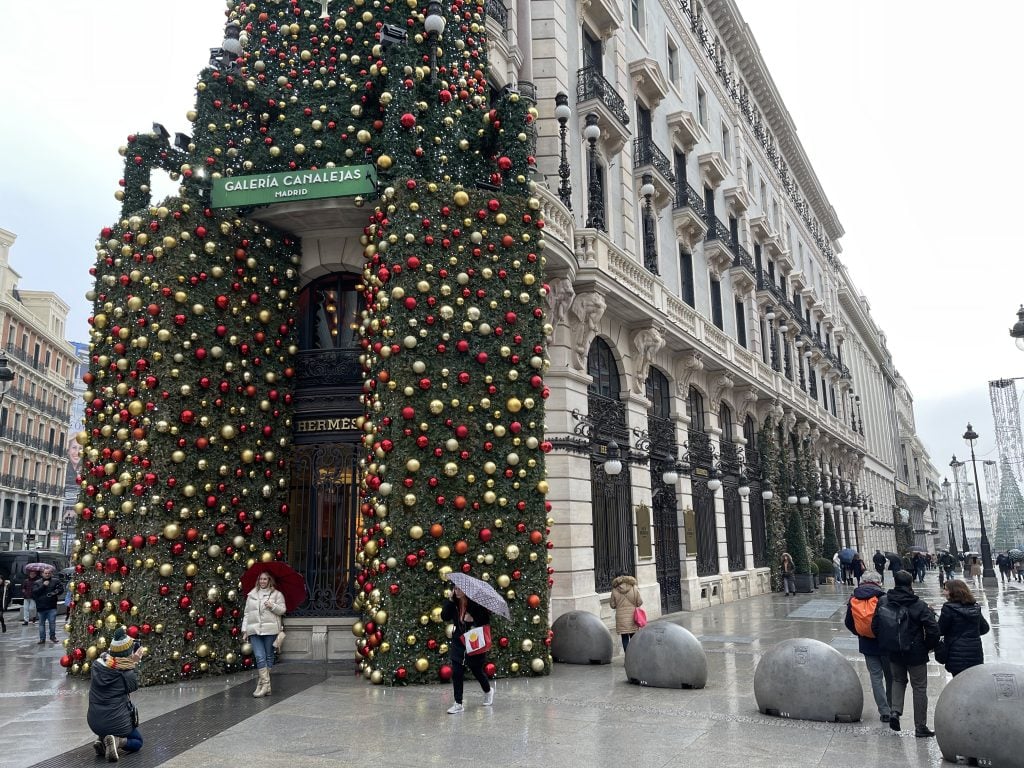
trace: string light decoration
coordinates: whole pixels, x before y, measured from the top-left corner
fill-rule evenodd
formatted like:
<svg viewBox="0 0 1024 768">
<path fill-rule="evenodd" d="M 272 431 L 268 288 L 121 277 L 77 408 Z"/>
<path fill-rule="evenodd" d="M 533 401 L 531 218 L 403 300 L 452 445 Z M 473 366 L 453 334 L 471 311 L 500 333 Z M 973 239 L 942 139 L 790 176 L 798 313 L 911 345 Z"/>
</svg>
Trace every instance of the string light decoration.
<svg viewBox="0 0 1024 768">
<path fill-rule="evenodd" d="M 359 421 L 364 449 L 357 605 L 363 616 L 353 627 L 361 672 L 374 683 L 447 681 L 447 632 L 439 617 L 447 572 L 453 568 L 491 581 L 509 602 L 512 620 L 496 619 L 488 675 L 537 675 L 550 671 L 548 612 L 550 579 L 544 413 L 548 326 L 545 320 L 544 225 L 530 179 L 534 108 L 511 87 L 491 98 L 487 69 L 484 2 L 400 3 L 267 0 L 228 6 L 224 40 L 198 78 L 190 135 L 179 134 L 172 147 L 164 130 L 130 136 L 124 154 L 120 218 L 97 241 L 86 419 L 78 439 L 84 450 L 67 652 L 61 662 L 73 673 L 86 673 L 120 623 L 151 652 L 140 670 L 145 684 L 251 667 L 251 648 L 241 638 L 240 574 L 251 563 L 287 558 L 288 464 L 300 244 L 287 234 L 248 219 L 248 209 L 211 207 L 214 182 L 273 173 L 373 166 L 378 191 L 352 199 L 367 210 L 361 329 L 365 416 Z M 148 176 L 155 167 L 182 181 L 178 195 L 153 204 Z"/>
</svg>

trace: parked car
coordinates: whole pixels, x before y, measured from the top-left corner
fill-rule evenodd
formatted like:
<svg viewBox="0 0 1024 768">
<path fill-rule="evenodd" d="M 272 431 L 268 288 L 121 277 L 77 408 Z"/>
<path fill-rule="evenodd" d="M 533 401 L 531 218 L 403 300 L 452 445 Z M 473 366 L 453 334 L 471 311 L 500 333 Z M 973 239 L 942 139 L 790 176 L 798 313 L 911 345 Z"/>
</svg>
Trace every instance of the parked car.
<svg viewBox="0 0 1024 768">
<path fill-rule="evenodd" d="M 12 583 L 8 590 L 6 604 L 1 607 L 5 612 L 12 605 L 22 603 L 22 583 L 26 577 L 24 569 L 27 564 L 35 562 L 50 564 L 56 572 L 61 572 L 69 566 L 70 558 L 65 554 L 58 552 L 35 550 L 13 550 L 0 553 L 0 575 L 10 579 Z"/>
</svg>

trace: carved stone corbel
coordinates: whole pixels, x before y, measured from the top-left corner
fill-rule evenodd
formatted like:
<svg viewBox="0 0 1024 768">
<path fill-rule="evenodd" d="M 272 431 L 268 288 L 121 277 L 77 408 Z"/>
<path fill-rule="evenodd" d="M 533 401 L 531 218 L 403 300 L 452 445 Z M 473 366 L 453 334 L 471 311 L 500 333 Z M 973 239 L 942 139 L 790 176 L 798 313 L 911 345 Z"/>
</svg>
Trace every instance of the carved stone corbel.
<svg viewBox="0 0 1024 768">
<path fill-rule="evenodd" d="M 796 426 L 797 418 L 793 411 L 786 411 L 782 421 L 784 428 L 785 435 L 791 434 Z"/>
<path fill-rule="evenodd" d="M 575 297 L 575 291 L 571 280 L 566 277 L 556 277 L 549 281 L 549 291 L 547 299 L 550 312 L 550 324 L 555 330 L 566 321 L 570 307 Z"/>
<path fill-rule="evenodd" d="M 702 353 L 696 350 L 692 350 L 684 354 L 680 363 L 676 368 L 676 375 L 677 395 L 682 398 L 687 398 L 689 394 L 689 388 L 694 375 L 704 368 L 703 357 Z"/>
<path fill-rule="evenodd" d="M 579 322 L 573 327 L 573 344 L 571 352 L 572 362 L 575 369 L 581 371 L 585 369 L 589 348 L 599 329 L 600 323 L 606 308 L 606 301 L 600 293 L 594 292 L 578 293 L 570 306 L 571 315 Z"/>
<path fill-rule="evenodd" d="M 646 383 L 651 363 L 656 354 L 665 346 L 666 340 L 658 329 L 653 327 L 638 329 L 633 336 L 633 346 L 637 353 L 633 389 L 636 394 L 644 394 L 646 390 Z"/>
<path fill-rule="evenodd" d="M 710 394 L 710 405 L 713 412 L 718 413 L 722 399 L 726 392 L 733 388 L 735 383 L 731 373 L 728 371 L 723 371 L 712 383 Z"/>
</svg>

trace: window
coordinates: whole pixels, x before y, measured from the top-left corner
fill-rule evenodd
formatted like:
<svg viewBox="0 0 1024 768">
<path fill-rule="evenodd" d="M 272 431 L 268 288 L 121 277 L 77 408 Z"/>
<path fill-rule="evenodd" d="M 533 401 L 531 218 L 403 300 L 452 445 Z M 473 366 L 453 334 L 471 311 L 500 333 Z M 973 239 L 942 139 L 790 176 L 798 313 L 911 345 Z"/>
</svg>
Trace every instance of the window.
<svg viewBox="0 0 1024 768">
<path fill-rule="evenodd" d="M 677 85 L 679 79 L 678 62 L 678 49 L 670 38 L 667 43 L 667 60 L 669 81 L 673 86 Z"/>
<path fill-rule="evenodd" d="M 360 297 L 356 290 L 357 279 L 353 276 L 336 274 L 324 278 L 307 287 L 300 296 L 300 316 L 304 321 L 300 329 L 300 348 L 306 350 L 355 349 L 359 343 L 358 327 L 360 307 Z"/>
<path fill-rule="evenodd" d="M 688 391 L 687 406 L 687 414 L 690 419 L 690 431 L 700 432 L 701 433 L 705 432 L 705 424 L 703 398 L 699 391 L 694 386 L 690 386 Z"/>
<path fill-rule="evenodd" d="M 721 282 L 717 279 L 711 276 L 710 281 L 710 290 L 712 321 L 717 328 L 724 329 L 721 290 Z"/>
<path fill-rule="evenodd" d="M 707 132 L 708 129 L 708 121 L 707 98 L 706 92 L 698 81 L 696 86 L 697 102 L 697 117 L 700 124 Z"/>
<path fill-rule="evenodd" d="M 719 426 L 722 432 L 721 439 L 726 442 L 734 442 L 734 436 L 732 412 L 728 405 L 724 402 L 720 403 L 719 418 Z"/>
<path fill-rule="evenodd" d="M 602 62 L 602 44 L 600 40 L 594 36 L 585 28 L 582 29 L 582 57 L 584 68 L 591 68 L 598 73 L 602 73 L 603 69 Z"/>
<path fill-rule="evenodd" d="M 630 0 L 630 17 L 633 28 L 640 33 L 643 19 L 643 0 Z"/>
<path fill-rule="evenodd" d="M 680 246 L 679 251 L 680 279 L 680 297 L 691 307 L 695 307 L 695 297 L 692 254 Z"/>
<path fill-rule="evenodd" d="M 686 204 L 685 194 L 687 189 L 686 172 L 686 157 L 684 153 L 678 150 L 674 150 L 673 155 L 673 168 L 675 177 L 677 194 L 677 206 L 681 208 L 681 204 Z"/>
<path fill-rule="evenodd" d="M 745 318 L 745 306 L 742 300 L 738 298 L 735 301 L 736 335 L 737 341 L 740 346 L 746 348 L 747 344 Z"/>
<path fill-rule="evenodd" d="M 639 102 L 636 102 L 637 129 L 637 136 L 642 140 L 651 141 L 653 133 L 652 128 L 652 120 L 651 111 Z M 642 149 L 641 151 L 647 151 Z"/>
<path fill-rule="evenodd" d="M 746 160 L 746 181 L 748 189 L 752 192 L 754 189 L 754 177 L 753 164 L 750 160 Z"/>
<path fill-rule="evenodd" d="M 766 213 L 767 201 L 767 186 L 765 181 L 761 179 L 760 186 L 760 196 L 759 200 L 762 208 L 762 212 Z"/>
<path fill-rule="evenodd" d="M 730 133 L 729 129 L 725 121 L 723 119 L 721 126 L 722 149 L 724 158 L 727 162 L 731 160 Z"/>
</svg>

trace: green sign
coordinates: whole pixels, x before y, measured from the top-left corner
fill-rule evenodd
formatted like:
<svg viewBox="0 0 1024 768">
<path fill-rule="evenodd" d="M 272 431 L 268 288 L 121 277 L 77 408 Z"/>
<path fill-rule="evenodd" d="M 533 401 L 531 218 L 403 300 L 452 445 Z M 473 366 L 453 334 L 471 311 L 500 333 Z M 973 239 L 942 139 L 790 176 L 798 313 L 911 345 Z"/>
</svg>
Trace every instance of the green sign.
<svg viewBox="0 0 1024 768">
<path fill-rule="evenodd" d="M 373 193 L 376 187 L 376 174 L 374 165 L 359 165 L 309 170 L 220 178 L 214 180 L 212 192 L 212 208 L 251 206 L 304 200 L 350 196 Z"/>
</svg>

